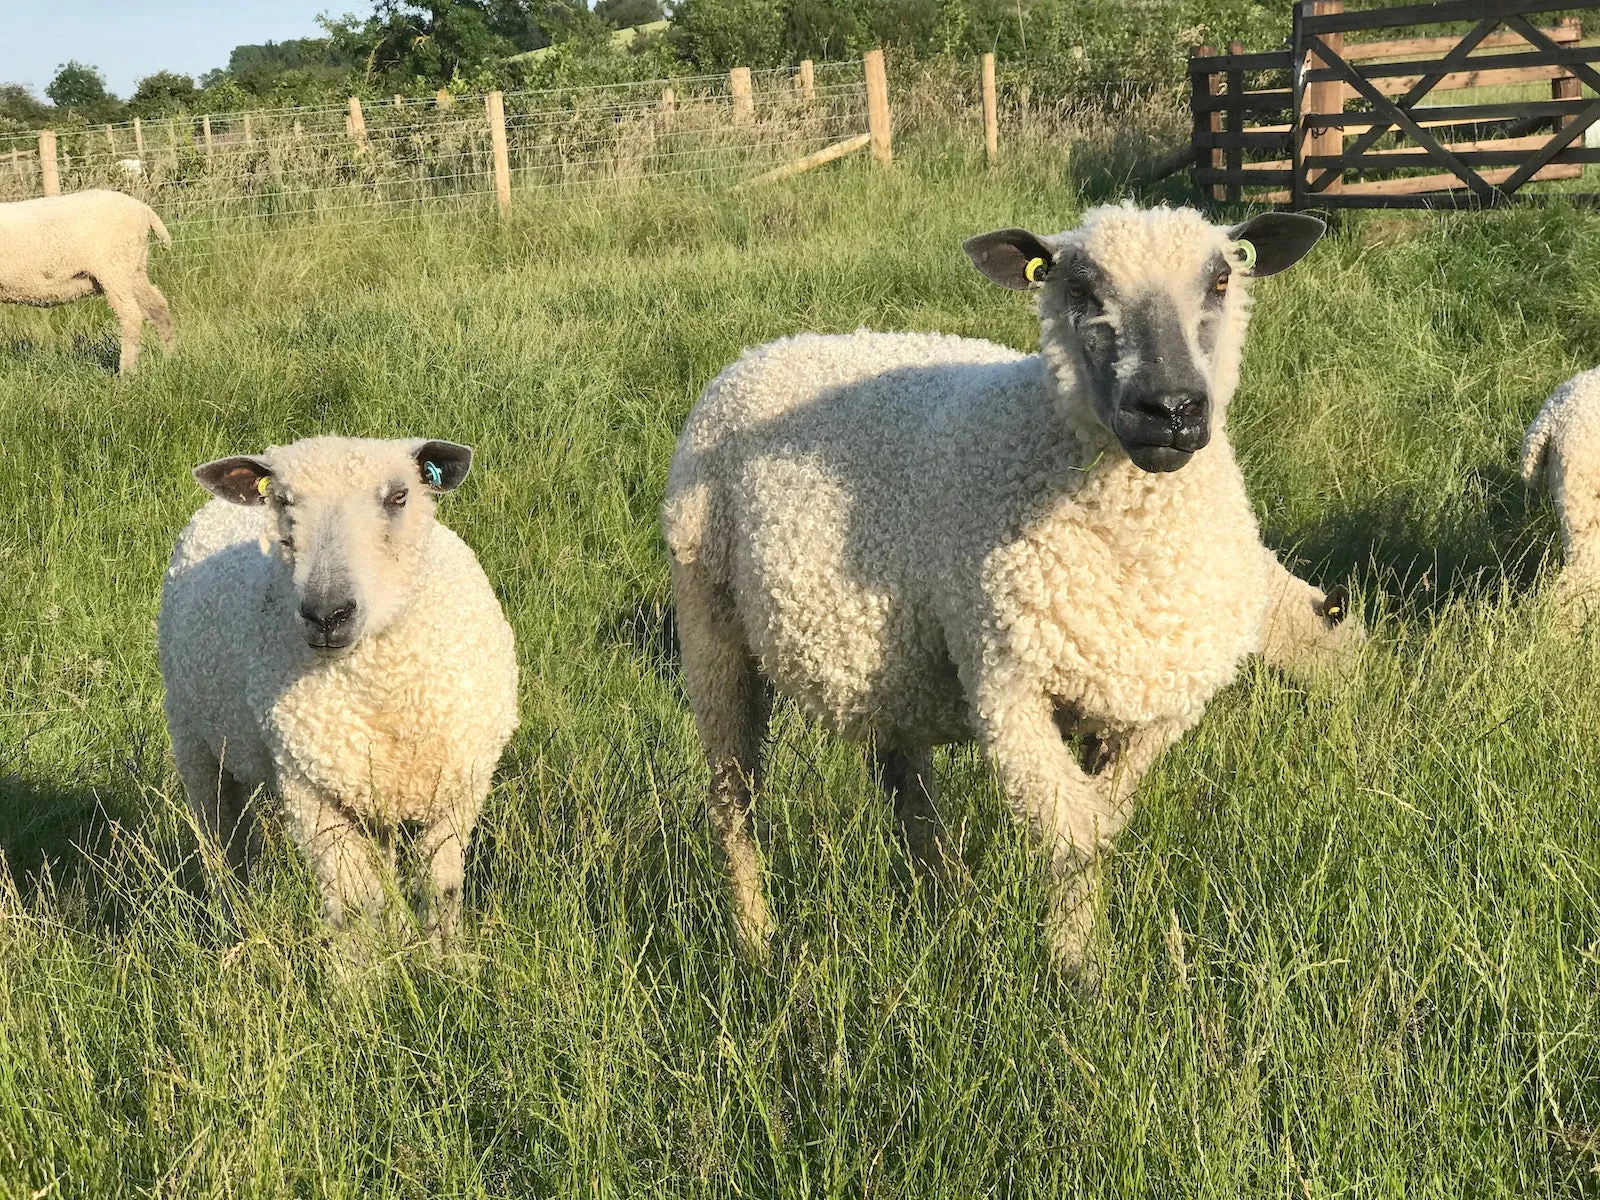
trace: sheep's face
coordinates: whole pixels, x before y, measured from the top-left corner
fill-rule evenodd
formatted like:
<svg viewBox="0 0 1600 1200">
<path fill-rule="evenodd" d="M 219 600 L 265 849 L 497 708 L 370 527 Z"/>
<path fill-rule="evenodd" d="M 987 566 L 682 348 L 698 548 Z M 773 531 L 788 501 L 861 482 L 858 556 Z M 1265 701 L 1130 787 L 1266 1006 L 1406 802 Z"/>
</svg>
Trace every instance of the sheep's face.
<svg viewBox="0 0 1600 1200">
<path fill-rule="evenodd" d="M 1078 229 L 1045 239 L 1016 228 L 970 238 L 963 249 L 986 278 L 1016 290 L 1039 289 L 1042 351 L 1075 397 L 1083 397 L 1135 465 L 1148 472 L 1175 472 L 1207 445 L 1235 388 L 1249 308 L 1243 280 L 1284 270 L 1305 254 L 1323 232 L 1323 223 L 1310 217 L 1270 212 L 1234 228 L 1215 227 L 1192 209 L 1140 209 L 1127 205 L 1092 209 Z"/>
<path fill-rule="evenodd" d="M 365 637 L 378 636 L 413 603 L 425 565 L 425 549 L 434 524 L 434 495 L 459 487 L 470 469 L 471 449 L 450 442 L 414 440 L 394 441 L 325 437 L 268 449 L 265 455 L 222 459 L 195 469 L 196 477 L 208 491 L 233 503 L 267 508 L 263 547 L 287 568 L 296 625 L 309 647 L 331 657 L 347 652 Z"/>
</svg>

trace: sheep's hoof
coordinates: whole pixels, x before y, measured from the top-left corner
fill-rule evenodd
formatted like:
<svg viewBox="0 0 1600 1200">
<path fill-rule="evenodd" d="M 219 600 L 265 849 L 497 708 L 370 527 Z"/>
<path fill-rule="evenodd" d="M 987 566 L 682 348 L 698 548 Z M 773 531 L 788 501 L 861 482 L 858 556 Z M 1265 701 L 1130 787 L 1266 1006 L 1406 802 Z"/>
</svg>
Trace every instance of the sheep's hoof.
<svg viewBox="0 0 1600 1200">
<path fill-rule="evenodd" d="M 1056 967 L 1078 986 L 1091 990 L 1098 986 L 1100 975 L 1099 965 L 1091 951 L 1096 909 L 1097 871 L 1091 866 L 1078 869 L 1058 881 L 1046 927 L 1052 959 Z"/>
</svg>

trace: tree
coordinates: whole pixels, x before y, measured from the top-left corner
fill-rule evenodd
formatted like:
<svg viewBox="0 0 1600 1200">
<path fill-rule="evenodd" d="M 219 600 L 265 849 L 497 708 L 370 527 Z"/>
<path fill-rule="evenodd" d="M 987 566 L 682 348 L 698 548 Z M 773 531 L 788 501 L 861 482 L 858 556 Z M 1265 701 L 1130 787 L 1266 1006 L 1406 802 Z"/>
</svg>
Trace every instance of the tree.
<svg viewBox="0 0 1600 1200">
<path fill-rule="evenodd" d="M 159 71 L 139 79 L 134 93 L 128 103 L 129 110 L 139 117 L 146 118 L 164 116 L 185 111 L 192 111 L 196 104 L 198 95 L 194 80 L 191 76 L 168 71 Z"/>
<path fill-rule="evenodd" d="M 46 94 L 59 110 L 75 109 L 84 112 L 98 110 L 114 99 L 107 91 L 103 77 L 95 67 L 72 60 L 58 66 L 56 75 L 46 89 Z"/>
<path fill-rule="evenodd" d="M 770 0 L 680 0 L 674 9 L 674 40 L 682 56 L 703 70 L 719 71 L 740 65 L 758 67 L 775 65 L 784 59 L 784 10 Z"/>
<path fill-rule="evenodd" d="M 663 11 L 660 0 L 597 0 L 592 14 L 611 29 L 624 29 L 649 24 L 663 19 Z"/>
<path fill-rule="evenodd" d="M 18 84 L 0 84 L 0 122 L 10 122 L 25 129 L 34 129 L 46 126 L 53 114 L 51 108 L 36 98 L 28 88 Z"/>
</svg>

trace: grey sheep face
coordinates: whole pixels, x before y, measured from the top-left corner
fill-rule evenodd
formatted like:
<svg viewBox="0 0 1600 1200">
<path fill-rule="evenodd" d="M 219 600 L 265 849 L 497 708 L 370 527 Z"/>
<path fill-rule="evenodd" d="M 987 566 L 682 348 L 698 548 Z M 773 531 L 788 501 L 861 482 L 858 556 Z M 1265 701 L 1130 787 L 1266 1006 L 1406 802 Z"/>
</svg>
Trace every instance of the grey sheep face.
<svg viewBox="0 0 1600 1200">
<path fill-rule="evenodd" d="M 195 468 L 195 477 L 210 493 L 232 503 L 269 509 L 262 547 L 283 566 L 298 628 L 307 645 L 320 656 L 338 657 L 367 637 L 379 635 L 411 607 L 421 582 L 428 539 L 434 523 L 434 496 L 458 488 L 470 470 L 471 448 L 438 440 L 383 440 L 323 437 L 271 448 L 264 455 L 227 457 Z"/>
<path fill-rule="evenodd" d="M 1043 351 L 1057 369 L 1066 368 L 1101 424 L 1112 433 L 1133 463 L 1149 473 L 1178 471 L 1207 443 L 1235 386 L 1248 316 L 1248 299 L 1240 281 L 1283 271 L 1306 254 L 1325 230 L 1322 221 L 1301 215 L 1268 213 L 1231 228 L 1214 226 L 1192 209 L 1113 207 L 1092 210 L 1078 229 L 1044 238 L 1022 229 L 1004 229 L 968 239 L 963 248 L 980 272 L 992 281 L 1016 290 L 1039 290 Z"/>
</svg>

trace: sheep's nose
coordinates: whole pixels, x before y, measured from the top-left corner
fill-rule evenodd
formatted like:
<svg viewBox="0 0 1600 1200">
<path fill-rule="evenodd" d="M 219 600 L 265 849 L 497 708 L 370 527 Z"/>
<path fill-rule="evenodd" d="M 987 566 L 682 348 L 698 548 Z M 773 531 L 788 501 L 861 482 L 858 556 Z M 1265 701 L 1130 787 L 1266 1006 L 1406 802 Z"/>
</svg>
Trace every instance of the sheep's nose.
<svg viewBox="0 0 1600 1200">
<path fill-rule="evenodd" d="M 308 600 L 301 603 L 299 614 L 304 623 L 307 640 L 313 647 L 330 648 L 342 648 L 350 643 L 358 604 L 352 599 L 337 602 L 315 601 Z"/>
<path fill-rule="evenodd" d="M 1203 392 L 1189 389 L 1152 393 L 1140 398 L 1136 403 L 1137 409 L 1147 415 L 1167 423 L 1175 430 L 1198 425 L 1206 419 L 1208 399 Z"/>
</svg>

